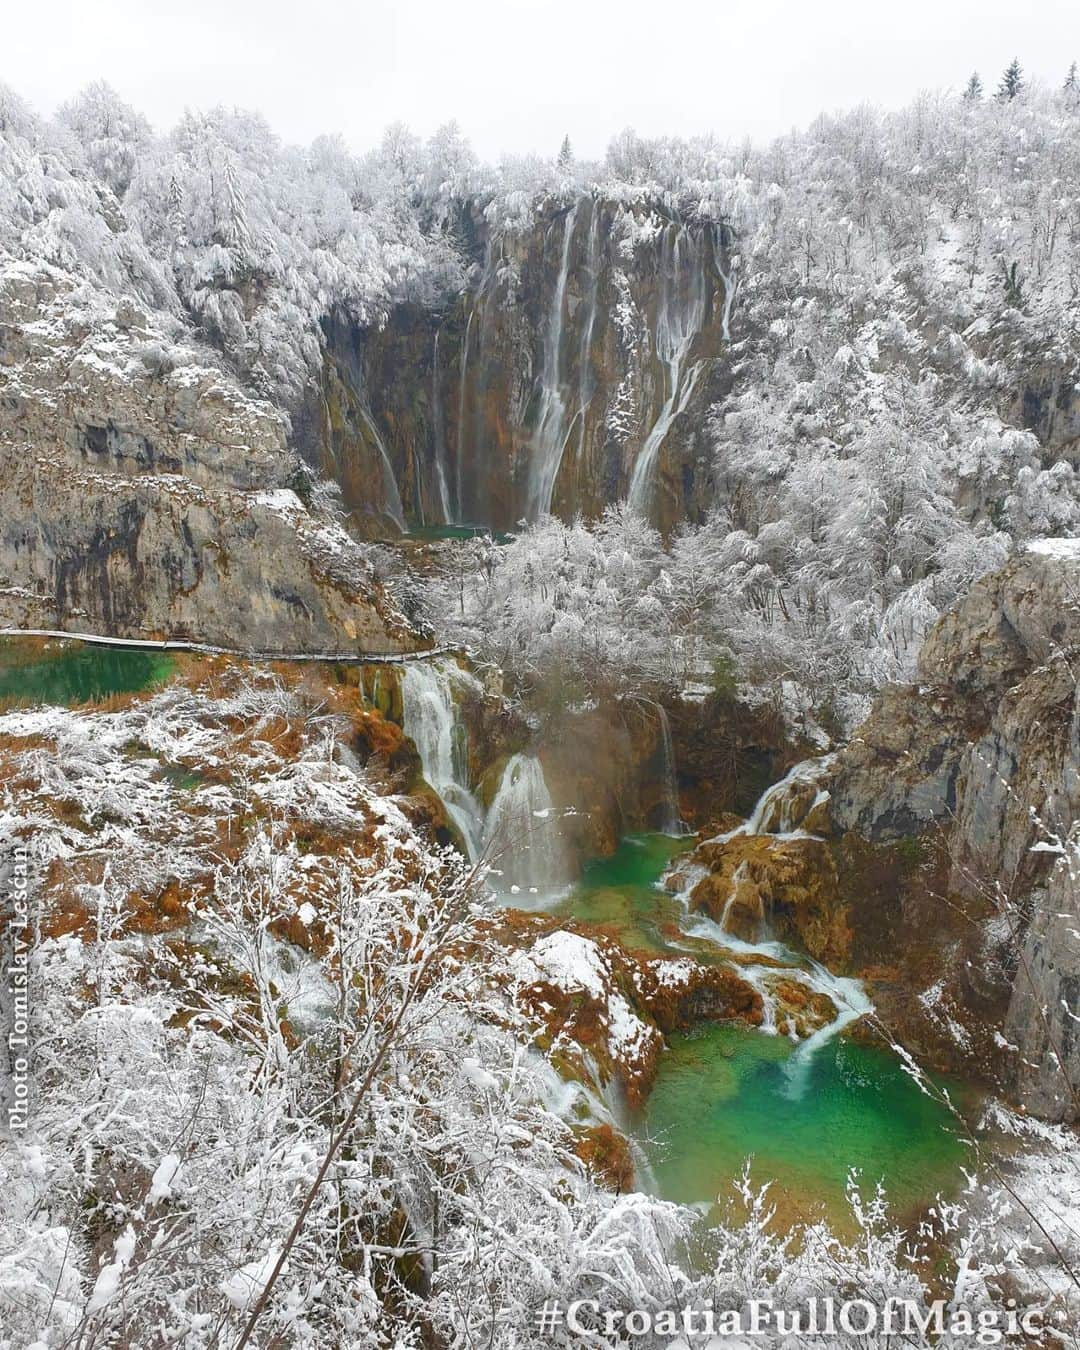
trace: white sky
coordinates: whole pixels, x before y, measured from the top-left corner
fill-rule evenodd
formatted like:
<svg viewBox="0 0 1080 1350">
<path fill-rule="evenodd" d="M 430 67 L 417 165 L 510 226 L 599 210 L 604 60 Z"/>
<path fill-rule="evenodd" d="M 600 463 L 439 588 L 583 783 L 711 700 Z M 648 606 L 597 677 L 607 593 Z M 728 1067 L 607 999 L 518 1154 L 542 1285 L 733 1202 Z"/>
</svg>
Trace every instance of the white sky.
<svg viewBox="0 0 1080 1350">
<path fill-rule="evenodd" d="M 304 142 L 321 132 L 340 132 L 355 150 L 375 144 L 385 124 L 401 119 L 422 135 L 455 116 L 483 157 L 532 150 L 552 155 L 567 132 L 581 156 L 599 155 L 613 133 L 628 125 L 647 135 L 712 132 L 724 139 L 766 139 L 827 111 L 869 101 L 899 107 L 922 88 L 962 85 L 976 67 L 990 89 L 1014 54 L 1030 74 L 1057 84 L 1080 49 L 1080 4 L 1073 0 L 743 0 L 398 0 L 173 0 L 7 0 L 0 18 L 0 78 L 45 113 L 92 79 L 105 78 L 160 129 L 170 126 L 185 107 L 227 103 L 261 110 L 284 140 Z"/>
</svg>

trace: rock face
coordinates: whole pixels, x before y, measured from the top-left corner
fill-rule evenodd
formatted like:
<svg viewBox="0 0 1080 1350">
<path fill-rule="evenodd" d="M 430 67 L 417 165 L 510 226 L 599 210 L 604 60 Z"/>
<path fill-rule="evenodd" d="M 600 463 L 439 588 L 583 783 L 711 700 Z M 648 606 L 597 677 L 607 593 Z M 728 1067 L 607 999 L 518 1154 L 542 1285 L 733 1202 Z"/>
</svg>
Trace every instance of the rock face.
<svg viewBox="0 0 1080 1350">
<path fill-rule="evenodd" d="M 722 227 L 697 227 L 659 213 L 586 197 L 541 216 L 526 228 L 494 231 L 480 215 L 466 214 L 461 225 L 477 263 L 477 279 L 454 309 L 443 314 L 401 306 L 379 330 L 360 330 L 332 320 L 326 324 L 328 350 L 321 393 L 298 424 L 306 454 L 339 483 L 358 518 L 383 527 L 402 510 L 417 523 L 474 522 L 505 529 L 548 510 L 565 517 L 598 515 L 607 504 L 628 497 L 664 529 L 703 510 L 708 501 L 706 410 L 730 388 L 731 372 L 725 354 L 729 307 L 734 295 Z"/>
<path fill-rule="evenodd" d="M 312 479 L 286 445 L 288 425 L 269 405 L 245 396 L 226 375 L 201 363 L 199 353 L 175 345 L 129 302 L 116 303 L 55 269 L 11 264 L 0 274 L 0 624 L 89 630 L 124 636 L 184 637 L 234 647 L 385 653 L 413 649 L 419 640 L 377 584 L 362 550 L 328 514 L 306 507 L 297 492 L 310 499 Z"/>
<path fill-rule="evenodd" d="M 1076 942 L 1076 872 L 1071 846 L 1062 843 L 1080 812 L 1080 702 L 1075 671 L 1080 641 L 1080 558 L 1067 546 L 1026 552 L 1000 571 L 978 581 L 960 604 L 941 619 L 924 644 L 919 663 L 920 685 L 884 690 L 869 719 L 838 759 L 830 785 L 832 825 L 877 842 L 937 832 L 947 841 L 950 862 L 944 886 L 961 900 L 973 896 L 982 903 L 984 946 L 996 945 L 1012 988 L 1007 988 L 1006 1036 L 1018 1049 L 1014 1083 L 1027 1106 L 1056 1118 L 1076 1118 L 1076 1101 L 1065 1082 L 1080 1083 L 1080 1038 L 1075 1034 L 1080 1014 L 1080 945 Z M 969 974 L 956 978 L 972 997 L 985 970 L 970 943 L 957 947 Z M 1050 876 L 1050 867 L 1063 846 L 1068 855 Z"/>
</svg>

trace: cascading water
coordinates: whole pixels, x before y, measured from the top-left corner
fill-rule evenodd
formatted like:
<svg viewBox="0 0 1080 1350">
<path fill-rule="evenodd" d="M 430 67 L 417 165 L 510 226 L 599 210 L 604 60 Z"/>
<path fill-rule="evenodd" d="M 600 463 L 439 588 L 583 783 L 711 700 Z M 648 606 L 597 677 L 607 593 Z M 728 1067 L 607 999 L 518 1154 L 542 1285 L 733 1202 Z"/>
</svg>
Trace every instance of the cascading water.
<svg viewBox="0 0 1080 1350">
<path fill-rule="evenodd" d="M 846 1027 L 874 1009 L 862 985 L 857 979 L 835 976 L 819 963 L 811 962 L 811 971 L 804 976 L 805 983 L 814 990 L 826 994 L 832 1001 L 837 1010 L 837 1015 L 833 1021 L 820 1028 L 799 1044 L 783 1067 L 786 1079 L 785 1094 L 795 1101 L 805 1096 L 809 1084 L 811 1064 L 816 1054 Z"/>
<path fill-rule="evenodd" d="M 683 832 L 683 824 L 680 813 L 677 784 L 675 756 L 668 715 L 665 708 L 660 703 L 652 703 L 656 710 L 659 727 L 660 752 L 661 812 L 659 828 L 662 833 L 680 836 Z"/>
<path fill-rule="evenodd" d="M 662 446 L 674 421 L 683 412 L 693 393 L 705 363 L 701 361 L 686 366 L 692 344 L 704 324 L 708 302 L 703 238 L 695 238 L 682 226 L 672 224 L 665 230 L 661 246 L 660 267 L 661 286 L 654 339 L 656 355 L 661 364 L 665 379 L 665 401 L 638 454 L 631 477 L 628 494 L 629 505 L 644 516 L 650 512 L 655 491 L 656 464 Z"/>
<path fill-rule="evenodd" d="M 456 519 L 460 522 L 463 518 L 463 465 L 467 451 L 466 432 L 466 404 L 469 349 L 474 310 L 470 310 L 466 324 L 461 357 L 458 408 L 458 439 L 455 466 L 455 505 Z"/>
<path fill-rule="evenodd" d="M 716 837 L 712 842 L 722 843 L 740 836 L 770 835 L 790 839 L 815 837 L 799 828 L 814 809 L 828 800 L 829 793 L 819 785 L 835 756 L 828 755 L 798 762 L 785 776 L 762 793 L 749 818 L 741 825 Z"/>
<path fill-rule="evenodd" d="M 391 461 L 384 442 L 373 419 L 361 404 L 361 415 L 381 460 L 384 491 L 384 500 L 387 512 L 403 533 L 406 529 L 406 522 L 399 492 Z"/>
<path fill-rule="evenodd" d="M 509 758 L 487 816 L 483 839 L 484 856 L 495 871 L 499 890 L 550 893 L 566 881 L 566 870 L 558 821 L 539 758 L 518 753 Z"/>
<path fill-rule="evenodd" d="M 439 374 L 439 331 L 435 332 L 433 347 L 432 378 L 432 410 L 436 479 L 443 522 L 449 524 L 452 519 L 449 498 L 446 468 L 445 430 L 441 398 Z"/>
<path fill-rule="evenodd" d="M 591 202 L 587 252 L 587 268 L 589 286 L 586 298 L 586 317 L 582 330 L 579 354 L 578 423 L 578 438 L 577 457 L 580 462 L 585 448 L 588 409 L 595 391 L 595 383 L 591 363 L 591 352 L 597 314 L 600 289 L 600 235 L 601 209 L 599 203 Z"/>
<path fill-rule="evenodd" d="M 413 741 L 420 756 L 426 780 L 439 796 L 460 833 L 471 862 L 479 858 L 483 844 L 483 810 L 468 786 L 466 736 L 454 696 L 454 683 L 470 679 L 453 665 L 433 662 L 412 662 L 405 667 L 402 684 L 404 730 Z"/>
<path fill-rule="evenodd" d="M 566 401 L 561 369 L 565 304 L 571 246 L 580 203 L 575 203 L 565 218 L 560 260 L 544 341 L 539 410 L 529 467 L 527 515 L 531 521 L 550 511 L 554 489 L 569 432 L 566 423 Z"/>
</svg>

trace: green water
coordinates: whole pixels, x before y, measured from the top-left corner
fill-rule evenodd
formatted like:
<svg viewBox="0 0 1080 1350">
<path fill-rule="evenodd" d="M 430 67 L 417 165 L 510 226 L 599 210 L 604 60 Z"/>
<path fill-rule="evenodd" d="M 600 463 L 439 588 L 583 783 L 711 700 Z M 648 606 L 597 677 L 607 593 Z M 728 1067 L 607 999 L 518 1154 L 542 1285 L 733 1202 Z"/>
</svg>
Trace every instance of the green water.
<svg viewBox="0 0 1080 1350">
<path fill-rule="evenodd" d="M 71 705 L 100 700 L 112 694 L 137 692 L 166 680 L 174 670 L 173 660 L 164 653 L 134 649 L 97 646 L 76 642 L 42 643 L 11 639 L 0 641 L 0 704 L 35 705 Z"/>
<path fill-rule="evenodd" d="M 673 859 L 693 846 L 694 840 L 659 834 L 640 834 L 624 838 L 613 856 L 588 863 L 572 893 L 553 910 L 559 916 L 612 927 L 627 950 L 650 955 L 669 955 L 701 946 L 677 932 L 677 922 L 683 911 L 681 905 L 656 884 Z"/>
<path fill-rule="evenodd" d="M 731 1198 L 731 1183 L 750 1154 L 753 1180 L 772 1183 L 770 1194 L 782 1217 L 804 1219 L 823 1213 L 836 1227 L 845 1228 L 850 1218 L 844 1185 L 852 1167 L 859 1170 L 864 1187 L 882 1180 L 893 1212 L 902 1219 L 941 1192 L 955 1191 L 966 1152 L 945 1106 L 923 1094 L 888 1051 L 837 1037 L 814 1053 L 797 1096 L 786 1070 L 799 1050 L 786 1039 L 732 1026 L 708 1026 L 690 1035 L 674 1037 L 636 1130 L 661 1196 L 690 1204 Z"/>
<path fill-rule="evenodd" d="M 508 542 L 513 536 L 510 532 L 496 531 L 484 525 L 440 524 L 410 525 L 406 538 L 424 541 L 436 542 L 448 540 L 467 540 L 476 537 L 490 536 L 496 543 L 502 544 Z"/>
<path fill-rule="evenodd" d="M 864 1185 L 882 1180 L 894 1212 L 902 1217 L 958 1186 L 965 1151 L 946 1106 L 922 1093 L 889 1051 L 840 1037 L 827 1041 L 808 1057 L 786 1038 L 735 1025 L 706 1025 L 688 1035 L 672 1037 L 645 1108 L 630 1123 L 648 1163 L 638 1182 L 677 1202 L 709 1205 L 732 1196 L 732 1182 L 752 1154 L 751 1175 L 757 1183 L 772 1182 L 770 1196 L 782 1219 L 793 1222 L 823 1215 L 840 1231 L 850 1226 L 844 1186 L 850 1169 L 859 1169 Z M 710 941 L 689 938 L 679 930 L 683 905 L 656 884 L 670 862 L 694 842 L 661 835 L 639 835 L 626 838 L 612 857 L 588 864 L 576 888 L 554 910 L 561 916 L 609 926 L 628 949 L 649 955 L 692 954 L 696 960 L 724 961 L 728 953 Z"/>
</svg>

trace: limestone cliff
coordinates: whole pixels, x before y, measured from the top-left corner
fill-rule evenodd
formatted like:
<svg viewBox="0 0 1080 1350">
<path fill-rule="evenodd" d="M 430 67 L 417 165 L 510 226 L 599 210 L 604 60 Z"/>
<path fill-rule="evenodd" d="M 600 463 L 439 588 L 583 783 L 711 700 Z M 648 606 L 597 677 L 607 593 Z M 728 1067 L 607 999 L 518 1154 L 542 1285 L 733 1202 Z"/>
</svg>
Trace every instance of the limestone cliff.
<svg viewBox="0 0 1080 1350">
<path fill-rule="evenodd" d="M 968 596 L 932 629 L 920 655 L 918 685 L 885 689 L 868 720 L 839 758 L 830 784 L 833 827 L 881 843 L 919 834 L 942 840 L 948 855 L 939 902 L 942 911 L 976 898 L 972 934 L 951 944 L 941 940 L 939 969 L 927 966 L 927 985 L 938 979 L 932 999 L 950 998 L 1004 1020 L 1004 1038 L 1016 1052 L 1008 1074 L 1025 1104 L 1054 1118 L 1076 1118 L 1078 1102 L 1068 1083 L 1080 1083 L 1080 946 L 1077 941 L 1077 871 L 1067 836 L 1080 811 L 1080 703 L 1076 675 L 1080 641 L 1080 552 L 1061 545 L 1030 550 L 973 586 Z M 855 907 L 854 926 L 866 919 Z"/>
<path fill-rule="evenodd" d="M 249 397 L 194 348 L 177 343 L 132 303 L 108 301 L 101 292 L 52 267 L 10 264 L 0 274 L 0 624 L 92 630 L 115 635 L 194 638 L 227 646 L 288 650 L 395 652 L 417 646 L 418 639 L 376 582 L 363 550 L 325 510 L 303 504 L 319 497 L 311 476 L 287 447 L 288 423 L 270 405 Z"/>
<path fill-rule="evenodd" d="M 704 510 L 708 501 L 707 409 L 729 390 L 732 374 L 725 353 L 733 290 L 724 228 L 694 225 L 656 210 L 628 207 L 589 196 L 549 209 L 523 227 L 493 230 L 482 214 L 464 207 L 460 231 L 476 263 L 473 282 L 457 304 L 443 313 L 402 305 L 382 328 L 358 329 L 336 318 L 326 322 L 327 353 L 321 390 L 297 422 L 299 441 L 312 461 L 341 484 L 351 510 L 378 529 L 403 514 L 420 523 L 478 522 L 504 529 L 549 510 L 569 519 L 578 512 L 594 517 L 609 503 L 626 497 L 665 529 Z"/>
</svg>

